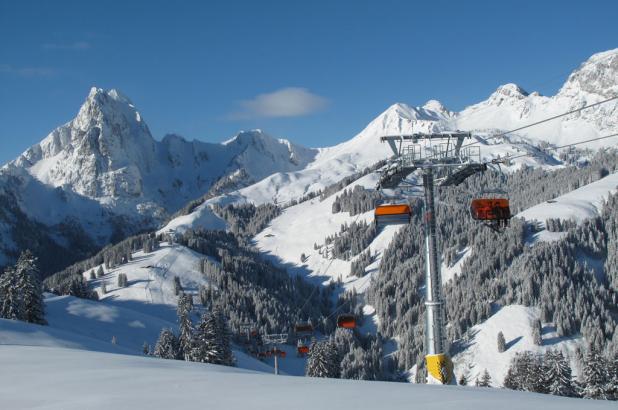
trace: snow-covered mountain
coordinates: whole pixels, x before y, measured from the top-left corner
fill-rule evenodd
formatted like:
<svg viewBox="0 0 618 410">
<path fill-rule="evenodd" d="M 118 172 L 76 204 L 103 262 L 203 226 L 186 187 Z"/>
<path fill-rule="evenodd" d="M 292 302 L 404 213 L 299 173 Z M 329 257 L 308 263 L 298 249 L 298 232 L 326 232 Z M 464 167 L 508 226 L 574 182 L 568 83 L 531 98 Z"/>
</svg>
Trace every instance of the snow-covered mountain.
<svg viewBox="0 0 618 410">
<path fill-rule="evenodd" d="M 528 93 L 520 87 L 514 84 L 501 85 L 487 100 L 469 107 L 458 113 L 455 123 L 459 129 L 512 129 L 610 98 L 618 94 L 618 48 L 596 54 L 591 57 L 572 73 L 555 96 L 547 97 L 536 92 Z M 561 145 L 605 135 L 614 132 L 618 129 L 618 104 L 616 100 L 597 106 L 521 131 L 520 135 L 554 144 Z M 596 148 L 616 144 L 615 139 L 588 143 L 587 147 Z"/>
<path fill-rule="evenodd" d="M 53 131 L 41 142 L 29 148 L 15 160 L 5 165 L 0 172 L 0 190 L 15 207 L 11 215 L 3 215 L 1 224 L 3 233 L 0 260 L 7 261 L 24 245 L 19 239 L 21 227 L 16 226 L 15 220 L 27 217 L 34 223 L 43 224 L 49 240 L 65 247 L 72 240 L 67 233 L 55 228 L 69 224 L 92 243 L 91 248 L 104 245 L 114 238 L 120 238 L 131 232 L 155 227 L 189 201 L 201 197 L 215 184 L 242 187 L 253 183 L 275 172 L 286 172 L 302 169 L 316 156 L 317 150 L 303 148 L 286 140 L 273 138 L 259 130 L 242 132 L 222 144 L 188 141 L 177 135 L 167 135 L 160 142 L 153 138 L 144 120 L 130 100 L 118 91 L 92 88 L 86 100 L 73 120 Z"/>
</svg>

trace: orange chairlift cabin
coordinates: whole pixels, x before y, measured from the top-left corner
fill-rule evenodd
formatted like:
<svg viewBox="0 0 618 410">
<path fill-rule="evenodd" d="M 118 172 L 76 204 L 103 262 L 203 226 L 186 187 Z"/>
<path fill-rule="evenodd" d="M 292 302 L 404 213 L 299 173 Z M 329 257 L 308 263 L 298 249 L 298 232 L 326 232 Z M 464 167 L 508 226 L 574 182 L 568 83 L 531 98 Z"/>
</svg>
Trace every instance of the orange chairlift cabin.
<svg viewBox="0 0 618 410">
<path fill-rule="evenodd" d="M 309 353 L 309 346 L 304 343 L 301 341 L 299 341 L 297 347 L 298 356 L 301 357 L 302 357 Z"/>
<path fill-rule="evenodd" d="M 407 204 L 384 204 L 376 206 L 374 213 L 375 222 L 378 228 L 390 225 L 405 224 L 410 223 L 412 214 L 410 206 Z"/>
<path fill-rule="evenodd" d="M 493 192 L 484 192 L 482 198 L 477 198 L 472 200 L 470 208 L 470 212 L 473 219 L 481 221 L 496 231 L 507 227 L 511 217 L 510 204 L 509 200 L 504 192 L 495 191 Z"/>
<path fill-rule="evenodd" d="M 342 328 L 348 329 L 352 329 L 356 328 L 356 324 L 357 325 L 355 316 L 352 314 L 342 314 L 338 316 L 337 321 L 337 327 Z"/>
</svg>

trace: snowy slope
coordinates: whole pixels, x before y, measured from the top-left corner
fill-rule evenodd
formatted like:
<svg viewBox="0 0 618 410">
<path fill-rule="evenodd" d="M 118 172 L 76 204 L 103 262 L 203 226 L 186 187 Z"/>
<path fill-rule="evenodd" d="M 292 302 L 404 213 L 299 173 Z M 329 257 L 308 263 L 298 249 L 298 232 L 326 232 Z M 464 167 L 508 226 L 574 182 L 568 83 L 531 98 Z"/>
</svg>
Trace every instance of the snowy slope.
<svg viewBox="0 0 618 410">
<path fill-rule="evenodd" d="M 532 322 L 540 318 L 539 309 L 516 305 L 510 305 L 502 308 L 484 322 L 471 328 L 468 332 L 470 338 L 457 347 L 458 352 L 453 357 L 457 379 L 464 373 L 472 385 L 478 376 L 479 379 L 486 368 L 492 378 L 492 386 L 500 387 L 512 360 L 520 352 L 529 351 L 540 354 L 549 349 L 560 349 L 569 361 L 575 377 L 579 372 L 579 364 L 574 353 L 578 347 L 586 350 L 585 341 L 579 337 L 559 337 L 551 324 L 544 323 L 542 331 L 543 346 L 534 345 L 532 333 Z M 501 330 L 505 337 L 507 349 L 501 353 L 497 351 L 497 335 Z"/>
<path fill-rule="evenodd" d="M 90 271 L 84 273 L 90 287 L 98 291 L 101 300 L 95 301 L 68 296 L 46 294 L 45 307 L 47 327 L 16 321 L 0 319 L 0 345 L 52 346 L 120 354 L 142 355 L 145 341 L 153 348 L 162 328 L 178 329 L 176 311 L 177 297 L 174 293 L 173 278 L 178 276 L 187 294 L 196 294 L 199 286 L 207 282 L 198 269 L 198 263 L 204 256 L 182 246 L 162 243 L 160 248 L 146 255 L 142 250 L 133 254 L 133 260 L 117 268 L 106 270 L 102 277 L 92 280 L 88 279 Z M 246 354 L 239 348 L 233 348 L 238 367 L 269 373 L 273 372 L 273 363 L 260 361 Z M 304 374 L 304 360 L 296 359 L 290 350 L 290 358 L 282 366 L 282 373 L 300 375 Z M 116 284 L 120 273 L 127 274 L 128 286 L 120 289 Z M 199 320 L 199 303 L 197 299 L 193 320 Z M 105 281 L 107 294 L 101 294 L 101 285 Z"/>
<path fill-rule="evenodd" d="M 342 190 L 321 201 L 316 198 L 288 208 L 278 217 L 274 219 L 268 227 L 253 238 L 255 245 L 263 255 L 274 263 L 286 268 L 290 274 L 299 275 L 316 284 L 327 284 L 333 281 L 342 280 L 342 290 L 355 290 L 363 295 L 371 283 L 371 278 L 379 272 L 379 265 L 384 251 L 400 227 L 392 226 L 381 229 L 368 248 L 374 260 L 366 269 L 366 274 L 361 278 L 351 275 L 350 271 L 353 258 L 349 261 L 328 257 L 324 241 L 325 237 L 338 233 L 342 225 L 363 221 L 373 224 L 373 211 L 351 217 L 348 212 L 332 213 L 332 205 L 336 196 L 341 194 Z M 343 189 L 350 189 L 357 185 L 369 188 L 375 187 L 377 175 L 369 174 Z M 367 323 L 372 321 L 373 308 L 367 305 L 368 313 Z M 302 263 L 300 257 L 303 252 L 307 257 Z M 318 244 L 319 250 L 314 249 L 314 244 Z"/>
<path fill-rule="evenodd" d="M 178 276 L 186 293 L 196 294 L 200 285 L 207 284 L 206 280 L 199 270 L 199 263 L 204 256 L 181 245 L 163 242 L 160 248 L 146 255 L 141 250 L 133 254 L 133 260 L 112 269 L 104 269 L 105 275 L 101 278 L 89 279 L 89 271 L 83 274 L 90 284 L 99 294 L 100 300 L 120 305 L 127 304 L 148 306 L 148 310 L 154 308 L 149 305 L 154 305 L 159 311 L 158 316 L 164 317 L 171 314 L 170 321 L 176 321 L 175 311 L 177 303 L 177 297 L 174 293 L 174 277 Z M 128 279 L 128 286 L 124 288 L 117 287 L 118 277 L 122 273 L 126 274 Z M 104 281 L 107 289 L 107 294 L 102 294 L 101 286 Z"/>
<path fill-rule="evenodd" d="M 527 209 L 516 215 L 527 220 L 537 220 L 543 227 L 547 218 L 555 218 L 565 220 L 573 220 L 579 222 L 599 215 L 604 202 L 610 194 L 615 193 L 618 189 L 618 173 L 613 173 L 599 180 L 553 199 L 551 202 L 545 202 Z"/>
<path fill-rule="evenodd" d="M 18 410 L 30 408 L 61 409 L 160 409 L 200 407 L 231 410 L 242 409 L 308 409 L 325 408 L 349 409 L 406 408 L 413 402 L 416 407 L 426 409 L 500 409 L 542 408 L 547 410 L 608 409 L 616 407 L 611 402 L 572 399 L 504 390 L 354 381 L 264 375 L 232 368 L 211 365 L 98 353 L 56 348 L 38 348 L 18 346 L 0 346 L 0 357 L 4 369 L 0 374 L 0 407 Z"/>
</svg>

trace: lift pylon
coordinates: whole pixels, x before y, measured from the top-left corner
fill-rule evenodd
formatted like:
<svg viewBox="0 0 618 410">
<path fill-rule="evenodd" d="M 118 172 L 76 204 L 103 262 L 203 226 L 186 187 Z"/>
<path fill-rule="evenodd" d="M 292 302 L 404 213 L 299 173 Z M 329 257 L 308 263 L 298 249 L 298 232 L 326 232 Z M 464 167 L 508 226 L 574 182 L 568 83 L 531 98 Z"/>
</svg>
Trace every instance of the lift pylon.
<svg viewBox="0 0 618 410">
<path fill-rule="evenodd" d="M 462 148 L 462 144 L 465 139 L 471 138 L 471 134 L 466 132 L 451 132 L 446 133 L 416 134 L 380 137 L 382 142 L 388 142 L 394 154 L 393 158 L 382 173 L 378 188 L 394 188 L 407 183 L 406 178 L 413 172 L 419 169 L 422 173 L 424 197 L 425 276 L 426 282 L 425 311 L 425 354 L 428 377 L 444 384 L 454 383 L 453 366 L 447 350 L 445 332 L 445 312 L 441 286 L 440 255 L 437 239 L 435 212 L 435 169 L 447 169 L 447 175 L 441 182 L 440 186 L 457 185 L 473 174 L 484 171 L 487 167 L 480 163 L 480 151 Z"/>
</svg>

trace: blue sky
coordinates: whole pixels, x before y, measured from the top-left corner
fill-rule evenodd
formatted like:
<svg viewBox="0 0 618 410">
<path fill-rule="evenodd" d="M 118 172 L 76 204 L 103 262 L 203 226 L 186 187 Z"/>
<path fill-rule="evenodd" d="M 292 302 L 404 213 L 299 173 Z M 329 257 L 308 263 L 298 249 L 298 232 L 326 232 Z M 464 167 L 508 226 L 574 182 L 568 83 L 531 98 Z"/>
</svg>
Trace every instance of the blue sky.
<svg viewBox="0 0 618 410">
<path fill-rule="evenodd" d="M 589 0 L 585 2 L 557 1 L 289 1 L 56 1 L 0 0 L 0 162 L 6 162 L 47 135 L 52 129 L 73 118 L 91 87 L 117 88 L 132 99 L 158 140 L 172 131 L 190 139 L 219 142 L 244 129 L 258 128 L 307 146 L 331 145 L 352 137 L 379 113 L 397 101 L 419 106 L 429 99 L 438 99 L 454 111 L 486 98 L 500 84 L 514 81 L 529 91 L 537 90 L 544 94 L 554 94 L 569 73 L 593 53 L 618 47 L 618 2 Z"/>
</svg>

